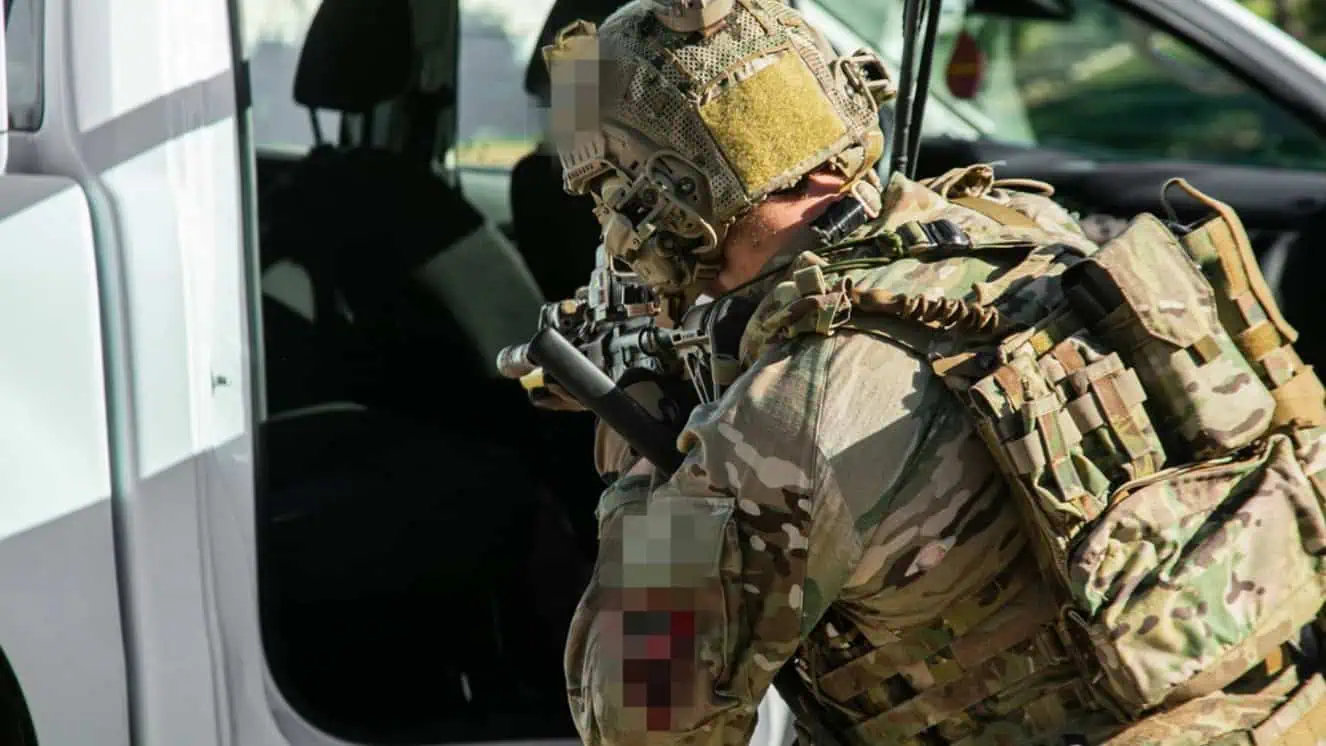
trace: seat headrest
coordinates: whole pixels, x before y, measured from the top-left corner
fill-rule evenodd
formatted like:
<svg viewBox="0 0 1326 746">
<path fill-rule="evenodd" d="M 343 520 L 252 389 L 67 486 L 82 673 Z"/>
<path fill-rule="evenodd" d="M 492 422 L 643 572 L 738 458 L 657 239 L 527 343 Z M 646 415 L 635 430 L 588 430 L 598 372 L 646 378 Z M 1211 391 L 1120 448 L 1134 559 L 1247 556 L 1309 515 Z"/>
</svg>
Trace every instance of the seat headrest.
<svg viewBox="0 0 1326 746">
<path fill-rule="evenodd" d="M 550 82 L 547 69 L 542 58 L 541 49 L 544 45 L 550 44 L 558 31 L 574 21 L 582 19 L 600 25 L 610 15 L 629 0 L 556 0 L 546 20 L 527 66 L 524 85 L 526 92 L 538 98 L 547 98 Z"/>
<path fill-rule="evenodd" d="M 410 0 L 322 0 L 309 28 L 301 51 L 294 84 L 294 100 L 304 107 L 352 113 L 363 113 L 402 94 L 410 84 L 415 62 L 415 49 Z"/>
</svg>

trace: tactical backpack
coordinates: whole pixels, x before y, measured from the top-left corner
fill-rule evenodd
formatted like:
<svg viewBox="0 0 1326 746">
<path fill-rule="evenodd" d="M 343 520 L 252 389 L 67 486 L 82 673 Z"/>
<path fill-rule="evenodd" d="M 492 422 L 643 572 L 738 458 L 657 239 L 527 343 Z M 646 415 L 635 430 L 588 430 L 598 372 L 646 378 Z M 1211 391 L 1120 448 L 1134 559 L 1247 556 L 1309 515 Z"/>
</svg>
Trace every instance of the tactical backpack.
<svg viewBox="0 0 1326 746">
<path fill-rule="evenodd" d="M 793 277 L 774 290 L 776 312 L 753 321 L 775 339 L 852 328 L 853 317 L 881 313 L 928 325 L 946 349 L 929 353 L 934 370 L 958 397 L 1011 486 L 1037 559 L 1059 602 L 1056 629 L 1099 702 L 1127 722 L 1223 689 L 1263 662 L 1273 661 L 1319 615 L 1326 593 L 1326 389 L 1293 349 L 1296 331 L 1283 319 L 1258 267 L 1247 234 L 1234 211 L 1177 178 L 1164 188 L 1179 187 L 1211 211 L 1207 218 L 1187 228 L 1142 213 L 1120 234 L 1054 274 L 1035 247 L 990 291 L 962 300 L 856 290 L 842 273 L 887 258 L 834 260 L 834 249 L 802 256 Z M 1002 307 L 1016 281 L 1039 277 L 1058 284 L 1057 305 L 1032 323 L 1014 324 Z M 899 256 L 947 243 L 964 251 L 982 250 L 940 225 L 903 224 L 893 234 Z M 980 197 L 950 199 L 1006 225 L 1036 227 L 1022 212 Z M 1320 679 L 1296 693 L 1296 710 L 1320 709 L 1326 702 Z"/>
</svg>

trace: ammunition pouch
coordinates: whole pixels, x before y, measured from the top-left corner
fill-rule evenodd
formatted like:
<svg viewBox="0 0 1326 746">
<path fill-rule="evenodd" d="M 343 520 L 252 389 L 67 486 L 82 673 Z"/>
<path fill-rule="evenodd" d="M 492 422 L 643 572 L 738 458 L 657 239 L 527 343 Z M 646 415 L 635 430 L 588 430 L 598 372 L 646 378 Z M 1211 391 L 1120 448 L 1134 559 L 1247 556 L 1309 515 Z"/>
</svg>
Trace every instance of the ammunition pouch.
<svg viewBox="0 0 1326 746">
<path fill-rule="evenodd" d="M 1171 233 L 1157 218 L 1143 214 L 1093 256 L 1069 269 L 1061 281 L 1072 308 L 1133 366 L 1147 391 L 1154 392 L 1151 402 L 1161 431 L 1178 435 L 1184 450 L 1180 457 L 1213 455 L 1243 447 L 1264 434 L 1271 423 L 1276 402 L 1222 326 L 1217 315 L 1215 293 Z"/>
</svg>

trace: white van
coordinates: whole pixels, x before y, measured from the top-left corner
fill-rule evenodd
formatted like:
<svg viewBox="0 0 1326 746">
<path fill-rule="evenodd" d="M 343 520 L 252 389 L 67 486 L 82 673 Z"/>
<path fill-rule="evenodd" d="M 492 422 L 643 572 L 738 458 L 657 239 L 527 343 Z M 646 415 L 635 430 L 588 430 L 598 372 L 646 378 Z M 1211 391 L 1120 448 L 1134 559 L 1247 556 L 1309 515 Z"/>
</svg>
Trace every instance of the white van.
<svg viewBox="0 0 1326 746">
<path fill-rule="evenodd" d="M 538 304 L 587 276 L 597 229 L 583 201 L 561 194 L 553 159 L 538 149 L 541 121 L 526 68 L 550 13 L 553 21 L 612 5 L 599 0 L 5 0 L 3 103 L 10 115 L 0 148 L 0 744 L 24 746 L 236 746 L 575 742 L 562 687 L 561 641 L 595 551 L 591 510 L 602 486 L 589 464 L 590 423 L 584 416 L 533 412 L 519 388 L 492 375 L 493 352 L 530 334 Z M 1080 0 L 1070 20 L 1030 21 L 983 1 L 953 24 L 1000 16 L 1011 23 L 1079 23 L 1083 13 L 1126 13 L 1193 47 L 1197 64 L 1230 72 L 1244 98 L 1227 131 L 1125 151 L 1048 127 L 1044 105 L 1020 99 L 1033 127 L 1001 141 L 995 101 L 955 101 L 936 83 L 921 169 L 962 158 L 1003 159 L 1014 172 L 1046 175 L 1089 214 L 1122 215 L 1154 205 L 1153 190 L 1130 186 L 1177 173 L 1238 206 L 1282 264 L 1319 218 L 1326 196 L 1326 70 L 1316 56 L 1225 0 Z M 840 46 L 889 45 L 858 9 L 888 19 L 893 0 L 802 2 Z M 786 739 L 785 713 L 770 705 L 760 741 Z M 1249 139 L 1248 129 L 1273 134 L 1277 144 Z"/>
</svg>

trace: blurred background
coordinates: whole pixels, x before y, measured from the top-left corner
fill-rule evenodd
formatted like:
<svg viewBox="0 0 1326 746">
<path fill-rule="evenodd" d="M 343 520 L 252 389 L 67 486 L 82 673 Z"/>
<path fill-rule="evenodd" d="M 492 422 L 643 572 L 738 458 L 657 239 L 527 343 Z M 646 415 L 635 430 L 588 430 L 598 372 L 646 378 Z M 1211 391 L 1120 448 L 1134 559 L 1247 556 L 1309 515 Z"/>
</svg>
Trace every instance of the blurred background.
<svg viewBox="0 0 1326 746">
<path fill-rule="evenodd" d="M 1318 0 L 1243 0 L 1242 4 L 1302 41 L 1309 47 L 1320 54 L 1326 44 L 1326 4 Z"/>
<path fill-rule="evenodd" d="M 1128 19 L 1100 0 L 1077 2 L 1077 17 L 1071 24 L 973 16 L 964 12 L 963 3 L 947 0 L 936 58 L 935 82 L 959 99 L 958 114 L 971 115 L 973 108 L 990 119 L 1001 138 L 1024 145 L 1052 145 L 1064 117 L 1076 121 L 1073 144 L 1136 151 L 1136 155 L 1182 159 L 1197 142 L 1202 151 L 1222 150 L 1232 162 L 1326 166 L 1326 155 L 1302 144 L 1296 133 L 1280 134 L 1281 144 L 1268 146 L 1255 127 L 1233 127 L 1240 118 L 1254 122 L 1257 115 L 1207 93 L 1240 86 L 1166 38 L 1156 44 L 1171 62 L 1160 76 L 1155 61 L 1136 54 L 1136 45 L 1128 43 Z M 460 80 L 455 166 L 474 168 L 509 168 L 537 145 L 543 120 L 535 100 L 523 90 L 526 67 L 553 0 L 461 0 Z M 256 130 L 264 148 L 283 146 L 302 152 L 312 143 L 307 114 L 292 102 L 290 91 L 303 33 L 317 8 L 318 0 L 245 0 L 246 24 L 257 39 L 253 59 Z M 1326 3 L 1321 0 L 1239 0 L 1244 7 L 1292 35 L 1319 54 L 1326 52 Z M 897 28 L 902 0 L 821 0 L 819 5 L 885 52 L 901 45 L 891 30 Z M 965 100 L 947 62 L 960 62 L 959 45 L 974 41 L 982 53 L 983 80 Z M 1141 138 L 1111 115 L 1127 105 L 1133 120 L 1145 105 L 1147 137 Z M 1172 82 L 1186 56 L 1194 95 L 1184 95 Z M 1157 123 L 1170 122 L 1174 136 L 1167 142 L 1157 136 Z M 943 130 L 946 111 L 937 111 L 930 129 Z M 333 132 L 337 115 L 324 114 L 324 130 Z M 1086 119 L 1094 119 L 1100 131 L 1081 131 Z"/>
</svg>

